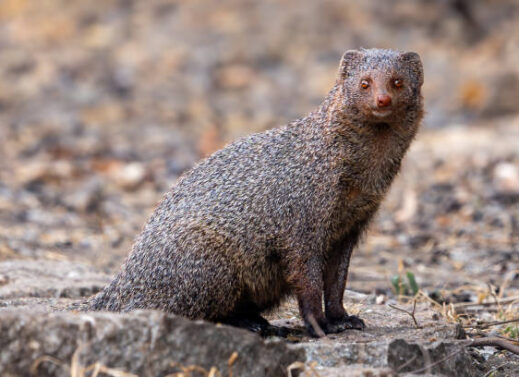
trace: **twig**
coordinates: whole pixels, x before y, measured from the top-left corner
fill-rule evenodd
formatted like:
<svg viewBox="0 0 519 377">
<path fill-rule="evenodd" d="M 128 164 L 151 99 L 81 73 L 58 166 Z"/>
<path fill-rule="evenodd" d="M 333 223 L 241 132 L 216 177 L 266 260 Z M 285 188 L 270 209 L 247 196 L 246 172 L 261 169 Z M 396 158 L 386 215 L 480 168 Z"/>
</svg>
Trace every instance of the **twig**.
<svg viewBox="0 0 519 377">
<path fill-rule="evenodd" d="M 176 372 L 168 375 L 165 377 L 179 377 L 187 375 L 188 376 L 192 376 L 191 372 L 197 372 L 203 374 L 204 376 L 208 376 L 212 374 L 214 376 L 216 375 L 221 377 L 220 373 L 217 369 L 213 367 L 208 371 L 204 368 L 200 366 L 196 365 L 192 365 L 184 366 L 183 364 L 176 362 L 170 362 L 170 366 L 181 370 L 181 372 Z"/>
<path fill-rule="evenodd" d="M 312 372 L 315 377 L 320 377 L 320 375 L 314 367 L 318 364 L 314 361 L 312 362 L 307 365 L 306 364 L 300 361 L 296 361 L 287 367 L 287 369 L 288 377 L 293 377 L 293 373 L 292 372 L 296 370 L 306 371 L 307 370 L 307 366 Z"/>
<path fill-rule="evenodd" d="M 466 328 L 470 328 L 485 329 L 490 327 L 508 323 L 519 322 L 519 316 L 518 318 L 514 318 L 510 320 L 500 321 L 489 322 L 484 324 L 478 325 L 468 325 L 462 327 Z"/>
<path fill-rule="evenodd" d="M 228 360 L 228 373 L 229 377 L 233 377 L 232 368 L 233 365 L 236 361 L 238 357 L 238 353 L 237 352 L 233 352 Z"/>
<path fill-rule="evenodd" d="M 321 377 L 320 375 L 315 368 L 317 364 L 317 362 L 315 361 L 313 361 L 308 364 L 308 365 L 311 370 L 315 375 L 317 377 Z"/>
<path fill-rule="evenodd" d="M 93 369 L 93 373 L 92 373 L 91 377 L 96 377 L 101 373 L 109 375 L 107 376 L 118 377 L 138 377 L 137 375 L 129 373 L 116 369 L 109 368 L 97 362 L 98 363 L 93 364 L 87 368 L 83 368 L 80 375 L 81 377 L 85 377 L 87 375 L 85 374 L 87 370 Z"/>
<path fill-rule="evenodd" d="M 487 377 L 492 373 L 496 371 L 502 367 L 505 366 L 509 365 L 509 362 L 505 362 L 507 363 L 504 363 L 495 367 L 490 370 L 484 375 L 481 377 Z"/>
<path fill-rule="evenodd" d="M 70 372 L 70 368 L 66 364 L 55 358 L 50 356 L 45 355 L 38 358 L 34 361 L 31 367 L 30 371 L 32 375 L 37 376 L 37 372 L 39 365 L 43 363 L 44 362 L 49 362 L 51 363 L 59 366 Z"/>
<path fill-rule="evenodd" d="M 414 355 L 413 357 L 408 360 L 403 364 L 398 367 L 397 372 L 399 372 L 407 366 L 411 364 L 417 357 L 417 355 Z"/>
<path fill-rule="evenodd" d="M 85 345 L 81 343 L 80 343 L 77 348 L 74 352 L 71 359 L 71 369 L 70 373 L 71 377 L 80 377 L 82 373 L 81 374 L 80 354 L 81 350 Z"/>
<path fill-rule="evenodd" d="M 416 329 L 421 328 L 418 323 L 415 317 L 416 303 L 417 303 L 416 299 L 414 300 L 413 301 L 413 308 L 412 312 L 406 310 L 397 306 L 390 304 L 388 304 L 388 306 L 396 310 L 398 310 L 407 314 L 413 319 Z"/>
<path fill-rule="evenodd" d="M 498 338 L 503 339 L 512 343 L 513 344 L 517 343 L 519 346 L 519 340 L 517 339 L 515 339 L 501 335 L 493 335 Z M 488 334 L 487 334 L 480 330 L 477 330 L 476 333 L 467 333 L 467 335 L 471 336 L 478 335 L 484 337 L 488 337 Z"/>
<path fill-rule="evenodd" d="M 415 361 L 418 356 L 416 355 L 415 355 L 412 357 L 404 363 L 398 367 L 397 372 L 400 373 L 400 371 L 410 364 L 414 361 Z"/>
<path fill-rule="evenodd" d="M 414 370 L 408 372 L 411 374 L 415 374 L 420 373 L 427 370 L 431 370 L 432 367 L 441 363 L 455 356 L 463 350 L 462 346 L 460 348 L 453 352 L 440 359 L 421 368 Z"/>
<path fill-rule="evenodd" d="M 519 355 L 519 347 L 504 339 L 497 337 L 486 337 L 482 338 L 472 339 L 462 341 L 457 344 L 461 345 L 458 349 L 442 358 L 432 363 L 426 354 L 427 350 L 420 348 L 423 356 L 424 356 L 424 367 L 408 372 L 414 374 L 426 371 L 431 372 L 433 366 L 437 365 L 453 357 L 462 351 L 466 347 L 492 346 L 501 348 L 517 355 Z M 416 359 L 416 354 L 413 358 L 397 368 L 399 372 L 413 361 Z M 496 369 L 498 369 L 504 365 L 499 365 Z M 396 308 L 394 309 L 401 310 L 400 308 Z M 490 372 L 485 375 L 488 376 Z"/>
<path fill-rule="evenodd" d="M 428 296 L 427 294 L 420 290 L 418 293 L 418 295 L 419 295 L 438 309 L 442 309 L 442 305 L 438 302 Z"/>
<path fill-rule="evenodd" d="M 287 371 L 288 377 L 293 377 L 293 371 L 298 370 L 304 371 L 306 367 L 304 363 L 300 361 L 295 361 L 297 362 L 294 362 L 287 367 Z"/>
<path fill-rule="evenodd" d="M 495 290 L 493 286 L 489 283 L 487 281 L 487 285 L 489 292 L 490 296 L 494 299 L 495 305 L 500 306 L 501 304 L 495 292 Z"/>
<path fill-rule="evenodd" d="M 461 303 L 453 304 L 455 308 L 461 308 L 475 306 L 495 306 L 496 304 L 495 302 L 479 303 L 470 302 L 468 303 L 462 302 L 464 303 Z M 500 304 L 512 303 L 515 301 L 519 301 L 519 296 L 512 296 L 514 297 L 510 297 L 503 299 L 501 299 L 497 302 Z"/>
<path fill-rule="evenodd" d="M 433 366 L 437 365 L 453 357 L 462 351 L 464 347 L 492 346 L 501 348 L 513 353 L 519 356 L 519 346 L 514 345 L 507 341 L 503 339 L 495 337 L 488 337 L 486 338 L 481 338 L 466 340 L 459 343 L 462 347 L 460 347 L 455 351 L 436 361 L 432 363 L 428 362 L 424 360 L 426 365 L 424 367 L 414 370 L 408 372 L 411 373 L 420 373 L 424 371 L 431 371 Z M 409 364 L 409 360 L 408 362 L 399 367 L 398 371 L 402 370 L 405 366 Z M 424 354 L 423 349 L 421 354 Z"/>
<path fill-rule="evenodd" d="M 487 337 L 483 338 L 480 338 L 467 340 L 462 342 L 463 345 L 472 347 L 483 346 L 489 346 L 498 347 L 504 349 L 517 355 L 519 355 L 519 346 L 513 344 L 503 339 L 496 337 Z"/>
</svg>

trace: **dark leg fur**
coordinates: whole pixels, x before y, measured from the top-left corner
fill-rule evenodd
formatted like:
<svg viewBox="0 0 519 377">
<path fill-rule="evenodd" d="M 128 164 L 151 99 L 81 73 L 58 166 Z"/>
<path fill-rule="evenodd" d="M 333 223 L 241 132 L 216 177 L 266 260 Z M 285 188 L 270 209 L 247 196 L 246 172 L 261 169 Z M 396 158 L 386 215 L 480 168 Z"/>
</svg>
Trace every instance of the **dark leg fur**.
<svg viewBox="0 0 519 377">
<path fill-rule="evenodd" d="M 301 316 L 302 317 L 306 328 L 311 337 L 319 337 L 328 333 L 328 322 L 324 316 L 321 308 L 322 302 L 320 293 L 319 295 L 315 292 L 308 292 L 298 295 L 298 303 Z"/>
<path fill-rule="evenodd" d="M 276 326 L 272 325 L 264 318 L 258 314 L 253 314 L 251 313 L 247 315 L 236 315 L 225 319 L 220 322 L 237 327 L 243 328 L 256 333 L 263 337 L 274 336 L 286 337 L 289 333 L 289 329 L 285 327 L 281 326 Z"/>
<path fill-rule="evenodd" d="M 324 280 L 325 311 L 328 324 L 328 333 L 334 333 L 343 331 L 347 329 L 354 329 L 363 330 L 365 326 L 364 322 L 358 317 L 348 315 L 343 306 L 343 297 L 348 273 L 349 263 L 353 249 L 358 241 L 359 237 L 359 231 L 349 235 L 341 242 L 337 244 L 328 260 Z"/>
<path fill-rule="evenodd" d="M 290 268 L 292 274 L 289 280 L 294 287 L 297 297 L 300 314 L 310 335 L 314 337 L 322 336 L 328 332 L 328 322 L 323 312 L 322 308 L 323 274 L 322 260 L 316 254 L 315 257 L 304 260 L 302 259 L 294 259 Z M 302 257 L 310 253 L 299 253 Z"/>
</svg>

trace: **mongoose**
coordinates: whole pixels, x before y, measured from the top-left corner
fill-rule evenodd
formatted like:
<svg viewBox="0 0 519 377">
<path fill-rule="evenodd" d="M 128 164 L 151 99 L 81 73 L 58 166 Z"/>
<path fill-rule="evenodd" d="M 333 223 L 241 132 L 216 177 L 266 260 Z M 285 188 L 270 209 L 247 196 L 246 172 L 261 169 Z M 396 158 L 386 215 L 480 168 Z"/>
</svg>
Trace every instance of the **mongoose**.
<svg viewBox="0 0 519 377">
<path fill-rule="evenodd" d="M 140 308 L 157 309 L 195 319 L 203 319 L 240 326 L 261 332 L 270 326 L 260 313 L 276 307 L 287 295 L 295 295 L 307 330 L 314 336 L 351 329 L 362 329 L 366 326 L 360 318 L 348 315 L 343 306 L 343 295 L 352 250 L 379 206 L 401 164 L 402 159 L 417 131 L 423 112 L 421 89 L 423 82 L 423 67 L 418 53 L 376 49 L 348 50 L 342 57 L 335 85 L 317 110 L 282 127 L 242 138 L 215 153 L 184 174 L 162 200 L 137 239 L 129 256 L 115 279 L 86 304 L 90 310 L 128 311 Z"/>
</svg>

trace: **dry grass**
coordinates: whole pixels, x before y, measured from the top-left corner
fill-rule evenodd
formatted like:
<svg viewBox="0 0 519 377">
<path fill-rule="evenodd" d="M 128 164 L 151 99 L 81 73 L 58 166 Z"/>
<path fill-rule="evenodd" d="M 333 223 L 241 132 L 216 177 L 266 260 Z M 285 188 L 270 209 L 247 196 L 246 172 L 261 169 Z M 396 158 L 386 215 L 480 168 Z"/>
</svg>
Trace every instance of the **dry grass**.
<svg viewBox="0 0 519 377">
<path fill-rule="evenodd" d="M 307 364 L 298 360 L 287 367 L 287 375 L 288 377 L 292 377 L 294 376 L 293 372 L 296 371 L 300 371 L 305 374 L 300 375 L 302 376 L 300 377 L 320 377 L 320 375 L 317 371 L 316 369 L 317 365 L 318 365 L 316 361 L 313 361 Z"/>
<path fill-rule="evenodd" d="M 98 362 L 85 367 L 81 365 L 79 358 L 80 352 L 84 345 L 80 345 L 75 351 L 71 359 L 70 365 L 53 357 L 45 355 L 35 360 L 31 368 L 31 375 L 38 376 L 38 368 L 42 363 L 47 362 L 60 366 L 68 372 L 71 377 L 98 377 L 100 373 L 102 373 L 108 376 L 117 377 L 138 377 L 137 375 L 123 371 L 118 369 L 110 368 Z"/>
<path fill-rule="evenodd" d="M 71 359 L 70 365 L 58 359 L 48 355 L 42 356 L 35 360 L 31 368 L 31 374 L 38 377 L 38 367 L 43 363 L 47 362 L 58 366 L 66 370 L 70 377 L 97 377 L 101 374 L 113 377 L 139 377 L 138 375 L 120 370 L 108 367 L 99 362 L 94 363 L 88 366 L 83 366 L 80 362 L 80 352 L 84 345 L 80 345 L 75 351 Z M 171 362 L 169 366 L 181 370 L 167 375 L 164 377 L 193 377 L 197 376 L 210 377 L 223 377 L 222 373 L 214 366 L 208 370 L 198 365 L 190 365 L 186 366 L 177 362 Z M 238 358 L 238 352 L 233 352 L 228 360 L 228 372 L 227 377 L 233 377 L 232 367 Z"/>
<path fill-rule="evenodd" d="M 474 292 L 478 292 L 478 302 L 466 302 L 453 304 L 439 303 L 432 299 L 425 293 L 421 291 L 412 299 L 414 303 L 420 301 L 430 303 L 431 307 L 435 310 L 449 322 L 460 324 L 467 330 L 466 334 L 469 338 L 464 346 L 479 346 L 486 345 L 500 348 L 519 355 L 519 315 L 518 317 L 519 296 L 506 297 L 505 290 L 508 285 L 506 278 L 498 291 L 494 286 L 488 285 L 486 291 L 481 291 L 479 286 L 471 287 L 466 285 L 463 289 L 470 289 Z M 394 308 L 405 312 L 414 318 L 414 313 L 392 306 Z M 480 320 L 490 315 L 494 321 Z M 499 334 L 495 336 L 496 329 Z"/>
</svg>

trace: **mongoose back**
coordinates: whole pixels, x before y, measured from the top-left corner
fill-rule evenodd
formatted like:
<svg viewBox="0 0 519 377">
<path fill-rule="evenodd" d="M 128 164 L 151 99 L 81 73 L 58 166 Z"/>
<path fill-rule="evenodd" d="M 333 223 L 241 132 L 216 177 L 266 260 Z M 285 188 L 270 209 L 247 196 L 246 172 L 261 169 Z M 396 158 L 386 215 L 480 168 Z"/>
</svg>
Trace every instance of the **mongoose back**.
<svg viewBox="0 0 519 377">
<path fill-rule="evenodd" d="M 243 138 L 216 152 L 183 175 L 162 200 L 137 239 L 129 256 L 115 279 L 101 292 L 88 301 L 89 310 L 129 311 L 138 308 L 157 309 L 191 318 L 226 323 L 262 332 L 272 328 L 260 313 L 276 307 L 288 294 L 297 296 L 300 313 L 310 334 L 314 336 L 351 329 L 364 329 L 364 323 L 360 318 L 348 315 L 343 306 L 343 296 L 351 253 L 363 231 L 375 213 L 401 165 L 401 161 L 416 133 L 423 113 L 422 96 L 423 70 L 419 54 L 378 49 L 348 50 L 342 57 L 335 85 L 317 110 L 285 126 Z"/>
</svg>

